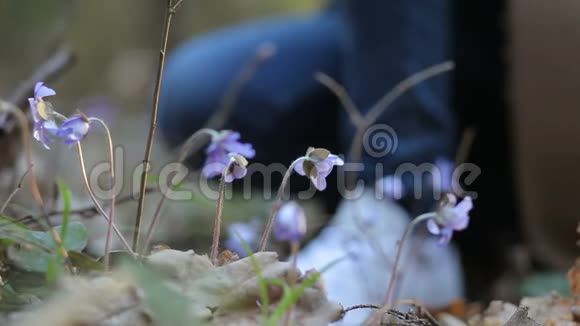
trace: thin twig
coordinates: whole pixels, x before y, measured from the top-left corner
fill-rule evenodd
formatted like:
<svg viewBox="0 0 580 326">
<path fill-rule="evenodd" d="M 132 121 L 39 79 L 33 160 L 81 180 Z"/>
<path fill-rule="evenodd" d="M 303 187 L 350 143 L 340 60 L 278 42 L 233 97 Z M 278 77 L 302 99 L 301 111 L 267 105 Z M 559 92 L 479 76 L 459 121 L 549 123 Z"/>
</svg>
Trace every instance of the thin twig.
<svg viewBox="0 0 580 326">
<path fill-rule="evenodd" d="M 364 123 L 364 118 L 354 103 L 354 102 L 344 87 L 338 83 L 335 79 L 321 72 L 317 72 L 315 75 L 315 79 L 322 84 L 326 86 L 329 90 L 333 92 L 335 96 L 339 99 L 343 107 L 349 116 L 352 123 L 357 127 L 361 127 Z"/>
<path fill-rule="evenodd" d="M 380 309 L 381 307 L 377 305 L 369 304 L 358 304 L 360 305 L 356 305 L 345 308 L 342 311 L 342 315 L 344 315 L 348 312 L 353 310 L 364 309 Z"/>
<path fill-rule="evenodd" d="M 439 326 L 440 324 L 436 318 L 431 314 L 425 305 L 418 300 L 414 299 L 400 299 L 395 302 L 395 307 L 401 305 L 411 305 L 416 307 L 417 309 L 417 313 L 419 317 L 423 317 L 423 316 L 428 320 L 435 326 Z"/>
<path fill-rule="evenodd" d="M 246 64 L 245 63 L 238 75 L 234 78 L 228 87 L 217 110 L 215 112 L 208 120 L 205 127 L 217 130 L 223 128 L 232 112 L 237 101 L 243 89 L 247 84 L 255 75 L 260 67 L 271 58 L 275 55 L 276 49 L 275 45 L 269 42 L 264 43 L 259 45 L 255 53 Z"/>
<path fill-rule="evenodd" d="M 0 209 L 0 215 L 3 215 L 5 210 L 9 203 L 16 194 L 22 187 L 23 181 L 26 176 L 31 170 L 33 167 L 31 164 L 21 177 L 17 185 L 17 186 L 12 192 L 6 200 Z"/>
<path fill-rule="evenodd" d="M 372 124 L 383 114 L 385 109 L 389 107 L 393 102 L 415 86 L 427 80 L 454 69 L 454 63 L 451 61 L 447 61 L 429 67 L 411 75 L 400 82 L 390 91 L 381 98 L 369 111 L 365 116 L 368 125 Z"/>
<path fill-rule="evenodd" d="M 362 156 L 362 145 L 365 132 L 385 111 L 394 101 L 419 84 L 429 79 L 454 69 L 454 64 L 451 60 L 428 67 L 410 76 L 400 82 L 386 94 L 378 100 L 364 116 L 360 120 L 361 112 L 356 106 L 343 87 L 331 78 L 323 74 L 317 74 L 316 79 L 330 89 L 338 97 L 356 128 L 349 152 L 349 159 L 353 162 L 359 162 Z M 352 186 L 357 173 L 350 173 L 347 178 L 347 184 Z"/>
<path fill-rule="evenodd" d="M 282 204 L 282 196 L 284 192 L 287 183 L 294 169 L 295 165 L 303 159 L 302 156 L 291 163 L 284 176 L 282 180 L 281 184 L 279 188 L 266 226 L 259 243 L 258 251 L 261 252 L 265 250 L 267 245 L 268 241 L 274 222 L 274 220 Z"/>
<path fill-rule="evenodd" d="M 90 217 L 99 214 L 98 209 L 93 205 L 89 206 L 71 210 L 68 212 L 72 215 L 79 215 L 83 217 Z M 124 204 L 135 200 L 132 193 L 127 195 L 123 196 L 116 199 L 116 205 Z M 48 212 L 49 217 L 61 215 L 65 212 L 62 210 L 56 210 Z M 146 187 L 146 193 L 150 193 L 159 191 L 159 189 L 155 187 Z M 31 216 L 26 216 L 22 218 L 30 217 Z"/>
<path fill-rule="evenodd" d="M 146 183 L 148 174 L 154 137 L 157 124 L 157 119 L 161 86 L 165 61 L 165 57 L 169 35 L 170 28 L 172 19 L 175 14 L 178 7 L 182 4 L 183 0 L 180 0 L 172 7 L 172 0 L 167 0 L 167 5 L 162 43 L 159 54 L 159 61 L 154 96 L 154 102 L 151 117 L 149 131 L 143 163 L 143 170 L 141 174 L 140 189 L 138 204 L 137 214 L 135 222 L 135 230 L 134 230 L 132 246 L 134 251 L 138 251 L 138 245 L 141 225 L 144 208 Z"/>
</svg>

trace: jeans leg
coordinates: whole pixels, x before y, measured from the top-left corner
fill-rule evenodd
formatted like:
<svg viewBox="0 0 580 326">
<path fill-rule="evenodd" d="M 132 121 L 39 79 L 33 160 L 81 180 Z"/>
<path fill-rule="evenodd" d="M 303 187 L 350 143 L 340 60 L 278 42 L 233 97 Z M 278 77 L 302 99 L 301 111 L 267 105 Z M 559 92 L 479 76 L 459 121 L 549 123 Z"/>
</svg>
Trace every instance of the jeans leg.
<svg viewBox="0 0 580 326">
<path fill-rule="evenodd" d="M 255 160 L 266 164 L 274 162 L 287 162 L 304 153 L 308 146 L 330 146 L 336 143 L 336 99 L 312 77 L 316 71 L 321 71 L 336 77 L 339 57 L 338 34 L 339 20 L 336 14 L 329 12 L 303 17 L 280 17 L 226 29 L 189 42 L 176 49 L 168 59 L 160 103 L 160 130 L 169 144 L 178 145 L 194 132 L 201 128 L 218 106 L 228 86 L 263 42 L 272 42 L 276 47 L 276 54 L 261 66 L 253 79 L 245 85 L 225 127 L 242 132 L 242 141 L 253 143 L 257 154 Z"/>
<path fill-rule="evenodd" d="M 358 107 L 364 112 L 368 112 L 374 103 L 403 79 L 429 66 L 451 59 L 451 0 L 424 1 L 418 0 L 395 1 L 389 0 L 347 0 L 340 2 L 341 11 L 344 18 L 346 34 L 342 44 L 344 56 L 344 82 Z M 403 163 L 419 164 L 432 162 L 439 156 L 453 159 L 455 140 L 455 121 L 451 106 L 451 92 L 449 72 L 426 81 L 415 87 L 393 103 L 379 118 L 375 123 L 388 125 L 395 132 L 384 135 L 398 142 L 397 150 L 382 155 L 364 150 L 362 159 L 365 164 L 364 178 L 371 183 L 376 177 L 374 171 L 377 163 L 384 164 L 384 175 L 392 174 Z M 343 111 L 339 120 L 343 147 L 348 149 L 356 131 Z"/>
</svg>

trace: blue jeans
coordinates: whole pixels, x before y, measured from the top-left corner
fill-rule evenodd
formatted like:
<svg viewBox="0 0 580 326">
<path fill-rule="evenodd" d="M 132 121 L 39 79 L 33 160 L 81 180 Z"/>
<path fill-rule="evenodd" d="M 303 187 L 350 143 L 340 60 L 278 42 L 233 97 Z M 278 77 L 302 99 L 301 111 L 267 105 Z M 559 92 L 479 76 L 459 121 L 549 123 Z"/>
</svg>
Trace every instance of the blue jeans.
<svg viewBox="0 0 580 326">
<path fill-rule="evenodd" d="M 263 42 L 270 41 L 277 46 L 276 55 L 260 67 L 256 75 L 243 89 L 226 127 L 242 132 L 242 141 L 253 143 L 257 153 L 255 160 L 266 164 L 276 162 L 287 164 L 304 153 L 308 146 L 328 148 L 335 152 L 347 154 L 355 132 L 354 126 L 333 94 L 312 77 L 318 71 L 326 73 L 344 85 L 363 115 L 381 97 L 404 78 L 431 65 L 451 59 L 451 11 L 450 0 L 425 1 L 419 0 L 394 1 L 386 0 L 340 0 L 318 13 L 307 16 L 274 18 L 225 29 L 187 42 L 172 52 L 167 63 L 160 105 L 159 123 L 161 132 L 169 144 L 178 145 L 205 123 L 218 106 L 228 86 Z M 375 178 L 375 163 L 383 163 L 385 175 L 393 172 L 400 164 L 433 162 L 436 157 L 452 158 L 455 148 L 455 120 L 451 105 L 450 74 L 436 77 L 418 85 L 392 104 L 375 123 L 388 125 L 396 134 L 398 145 L 396 151 L 380 156 L 363 151 L 364 171 L 361 175 L 371 183 Z"/>
</svg>

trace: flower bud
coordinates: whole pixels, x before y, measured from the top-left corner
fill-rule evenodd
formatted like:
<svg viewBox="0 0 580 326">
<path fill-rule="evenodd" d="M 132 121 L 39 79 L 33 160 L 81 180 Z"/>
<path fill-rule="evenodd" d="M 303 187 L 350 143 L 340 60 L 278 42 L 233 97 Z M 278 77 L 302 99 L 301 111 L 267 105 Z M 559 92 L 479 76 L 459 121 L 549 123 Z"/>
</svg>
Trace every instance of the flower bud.
<svg viewBox="0 0 580 326">
<path fill-rule="evenodd" d="M 306 219 L 305 214 L 301 207 L 296 202 L 288 202 L 281 207 L 276 217 L 274 224 L 274 234 L 277 239 L 281 241 L 296 242 L 300 242 L 304 238 L 306 231 Z"/>
</svg>

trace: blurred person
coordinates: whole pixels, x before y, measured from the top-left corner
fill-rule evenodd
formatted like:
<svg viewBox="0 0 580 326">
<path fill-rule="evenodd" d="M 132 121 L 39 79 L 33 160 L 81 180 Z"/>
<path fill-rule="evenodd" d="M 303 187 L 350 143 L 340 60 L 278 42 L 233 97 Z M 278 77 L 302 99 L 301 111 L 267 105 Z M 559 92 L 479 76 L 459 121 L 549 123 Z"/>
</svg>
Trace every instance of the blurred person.
<svg viewBox="0 0 580 326">
<path fill-rule="evenodd" d="M 355 131 L 354 125 L 334 94 L 312 76 L 320 71 L 337 80 L 344 86 L 363 115 L 385 94 L 403 79 L 425 68 L 454 58 L 454 2 L 447 0 L 434 1 L 336 0 L 320 11 L 309 15 L 272 18 L 220 30 L 185 43 L 173 51 L 168 58 L 160 102 L 159 127 L 165 139 L 170 146 L 178 146 L 193 133 L 204 126 L 221 102 L 225 91 L 260 45 L 269 42 L 276 46 L 276 54 L 261 66 L 251 80 L 245 84 L 224 127 L 241 132 L 243 141 L 252 143 L 256 151 L 255 162 L 288 164 L 311 146 L 327 148 L 336 153 L 348 153 Z M 322 268 L 334 259 L 353 253 L 324 274 L 330 298 L 346 306 L 367 303 L 379 304 L 384 296 L 397 243 L 412 215 L 431 209 L 435 203 L 433 196 L 425 195 L 418 200 L 414 198 L 413 180 L 404 179 L 407 196 L 396 203 L 389 200 L 377 200 L 369 190 L 358 200 L 342 200 L 334 218 L 301 252 L 298 262 L 301 269 Z M 359 176 L 372 188 L 381 177 L 394 173 L 401 164 L 435 163 L 439 159 L 453 161 L 458 143 L 458 116 L 454 109 L 453 74 L 446 73 L 435 77 L 416 86 L 392 104 L 378 119 L 375 125 L 387 125 L 395 132 L 398 143 L 396 150 L 382 155 L 363 150 L 362 158 L 365 168 Z M 460 258 L 454 246 L 441 247 L 419 230 L 414 237 L 421 240 L 404 266 L 406 274 L 398 288 L 398 298 L 415 298 L 432 307 L 440 307 L 465 296 Z M 344 324 L 357 324 L 368 314 L 364 310 L 348 314 Z M 355 217 L 371 221 L 368 233 L 358 225 Z M 375 164 L 383 164 L 384 175 L 375 175 Z"/>
</svg>

